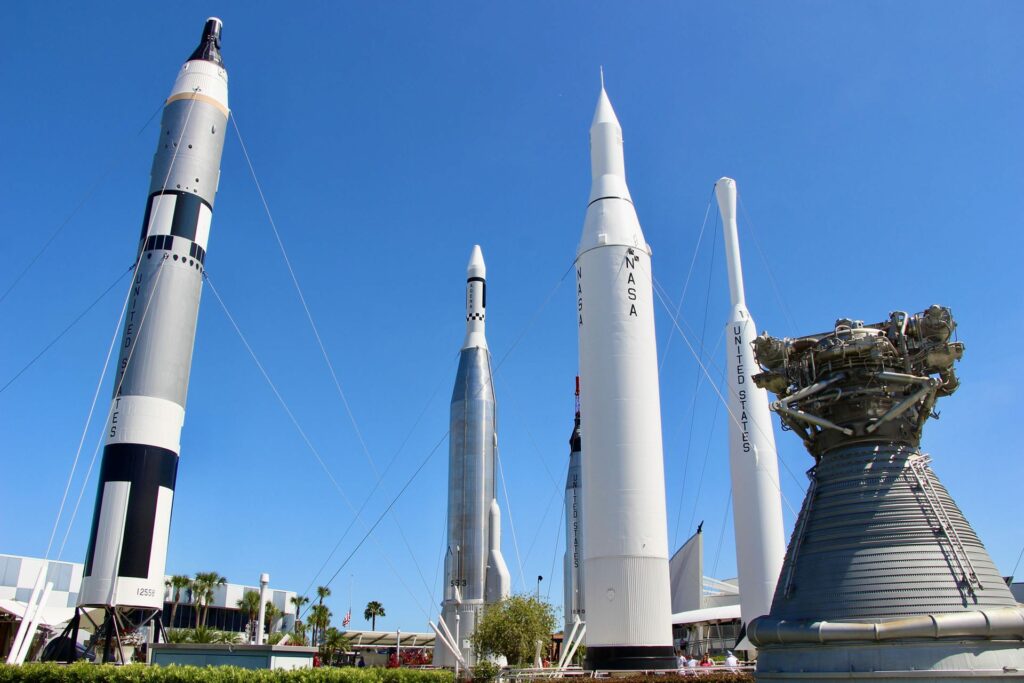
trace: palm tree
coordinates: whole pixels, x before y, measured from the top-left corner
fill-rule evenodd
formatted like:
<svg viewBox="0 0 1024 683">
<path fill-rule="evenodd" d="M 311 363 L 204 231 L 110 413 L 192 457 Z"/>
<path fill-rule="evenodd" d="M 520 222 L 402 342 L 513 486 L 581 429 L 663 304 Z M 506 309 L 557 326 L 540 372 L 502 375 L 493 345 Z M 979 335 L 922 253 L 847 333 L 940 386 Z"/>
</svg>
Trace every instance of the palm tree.
<svg viewBox="0 0 1024 683">
<path fill-rule="evenodd" d="M 370 621 L 372 620 L 372 626 L 371 630 L 375 630 L 375 621 L 378 616 L 382 617 L 386 616 L 383 605 L 377 601 L 370 601 L 364 611 L 364 619 Z"/>
<path fill-rule="evenodd" d="M 249 621 L 249 625 L 250 641 L 255 634 L 256 624 L 258 617 L 260 602 L 260 596 L 258 591 L 250 590 L 243 593 L 243 598 L 238 600 L 236 604 L 241 611 L 247 614 Z"/>
<path fill-rule="evenodd" d="M 181 600 L 181 591 L 190 587 L 191 580 L 188 576 L 180 575 L 174 575 L 169 579 L 164 582 L 171 591 L 171 602 L 172 604 L 169 623 L 170 628 L 175 628 L 175 617 L 178 606 Z"/>
<path fill-rule="evenodd" d="M 324 605 L 319 604 L 311 607 L 309 621 L 313 629 L 311 643 L 316 644 L 325 632 L 330 622 L 331 613 L 328 607 Z"/>
<path fill-rule="evenodd" d="M 325 598 L 331 596 L 331 591 L 329 587 L 325 586 L 318 586 L 316 590 L 319 599 L 318 604 L 322 605 Z"/>
<path fill-rule="evenodd" d="M 295 595 L 290 598 L 290 601 L 295 608 L 295 618 L 297 624 L 302 615 L 302 609 L 305 604 L 309 603 L 309 598 L 305 596 Z"/>
<path fill-rule="evenodd" d="M 267 625 L 267 629 L 268 635 L 274 632 L 273 624 L 280 617 L 281 611 L 276 607 L 272 601 L 267 601 L 265 604 L 265 621 Z"/>
<path fill-rule="evenodd" d="M 331 627 L 325 630 L 324 642 L 321 648 L 321 656 L 324 662 L 328 664 L 333 664 L 337 653 L 347 651 L 351 645 L 348 640 L 337 628 Z"/>
<path fill-rule="evenodd" d="M 216 572 L 197 572 L 191 584 L 192 597 L 197 609 L 197 627 L 201 625 L 205 626 L 207 618 L 209 606 L 212 601 L 214 587 L 227 584 L 227 579 Z"/>
</svg>

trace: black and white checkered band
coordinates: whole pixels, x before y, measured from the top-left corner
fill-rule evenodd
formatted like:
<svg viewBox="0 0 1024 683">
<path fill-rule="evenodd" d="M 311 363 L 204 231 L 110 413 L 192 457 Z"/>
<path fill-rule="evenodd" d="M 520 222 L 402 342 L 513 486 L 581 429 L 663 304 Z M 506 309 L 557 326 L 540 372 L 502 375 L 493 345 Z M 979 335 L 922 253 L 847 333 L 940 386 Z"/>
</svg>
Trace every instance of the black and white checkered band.
<svg viewBox="0 0 1024 683">
<path fill-rule="evenodd" d="M 474 313 L 467 315 L 467 321 L 475 320 L 484 321 L 485 319 L 485 313 Z"/>
</svg>

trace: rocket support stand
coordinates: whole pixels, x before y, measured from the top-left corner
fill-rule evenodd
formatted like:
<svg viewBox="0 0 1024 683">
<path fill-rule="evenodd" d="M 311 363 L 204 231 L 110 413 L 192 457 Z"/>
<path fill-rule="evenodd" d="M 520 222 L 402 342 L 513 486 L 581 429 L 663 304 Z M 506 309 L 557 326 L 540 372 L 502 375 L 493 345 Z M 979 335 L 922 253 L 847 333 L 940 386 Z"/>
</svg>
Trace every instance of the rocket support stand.
<svg viewBox="0 0 1024 683">
<path fill-rule="evenodd" d="M 70 639 L 65 648 L 57 657 L 58 661 L 70 663 L 80 658 L 77 652 L 77 645 L 81 621 L 83 617 L 92 625 L 94 634 L 91 643 L 86 649 L 81 658 L 85 658 L 90 652 L 95 653 L 97 638 L 103 638 L 103 649 L 100 663 L 114 663 L 125 664 L 122 637 L 128 629 L 138 631 L 151 623 L 155 623 L 156 633 L 152 642 L 168 641 L 167 634 L 161 620 L 162 610 L 157 608 L 121 608 L 114 606 L 105 605 L 93 607 L 101 607 L 105 615 L 99 624 L 89 615 L 88 606 L 77 606 L 75 614 L 60 637 Z M 129 610 L 139 618 L 134 619 L 129 616 Z M 111 647 L 116 642 L 117 650 L 112 652 Z"/>
</svg>

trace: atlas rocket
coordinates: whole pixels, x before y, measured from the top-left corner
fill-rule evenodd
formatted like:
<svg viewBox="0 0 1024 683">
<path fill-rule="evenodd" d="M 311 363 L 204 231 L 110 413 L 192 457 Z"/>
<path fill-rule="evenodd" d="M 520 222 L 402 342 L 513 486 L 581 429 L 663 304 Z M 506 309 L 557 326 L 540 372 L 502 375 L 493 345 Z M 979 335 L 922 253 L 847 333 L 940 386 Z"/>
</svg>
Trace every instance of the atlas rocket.
<svg viewBox="0 0 1024 683">
<path fill-rule="evenodd" d="M 448 505 L 448 542 L 445 557 L 444 594 L 442 617 L 450 633 L 456 633 L 457 645 L 467 666 L 475 665 L 476 659 L 470 639 L 485 606 L 500 601 L 510 593 L 510 575 L 501 551 L 500 510 L 495 494 L 495 470 L 497 453 L 496 408 L 490 355 L 485 335 L 486 307 L 486 268 L 480 247 L 474 245 L 467 270 L 466 295 L 466 336 L 462 347 L 450 409 Z M 454 657 L 440 642 L 435 648 L 435 665 L 454 666 Z"/>
<path fill-rule="evenodd" d="M 730 431 L 729 448 L 735 535 L 742 540 L 736 547 L 741 607 L 741 619 L 744 626 L 769 612 L 786 551 L 781 502 L 777 455 L 766 390 L 755 385 L 750 377 L 761 371 L 755 361 L 752 343 L 757 336 L 756 326 L 746 307 L 736 219 L 737 187 L 734 179 L 722 177 L 716 184 L 715 190 L 722 218 L 726 259 L 732 309 L 725 333 L 727 344 L 727 386 L 729 390 Z"/>
<path fill-rule="evenodd" d="M 581 436 L 587 450 L 582 462 L 584 502 L 584 596 L 587 612 L 586 669 L 674 669 L 676 665 L 672 641 L 664 471 L 650 248 L 643 236 L 625 179 L 622 130 L 602 84 L 590 132 L 592 187 L 576 261 L 581 420 Z"/>
<path fill-rule="evenodd" d="M 563 562 L 565 634 L 567 638 L 577 617 L 583 623 L 586 619 L 583 589 L 583 498 L 581 468 L 582 450 L 580 407 L 579 400 L 580 390 L 577 376 L 575 395 L 575 414 L 574 427 L 569 440 L 570 448 L 570 456 L 565 491 L 566 547 Z"/>
<path fill-rule="evenodd" d="M 137 263 L 127 306 L 111 407 L 105 428 L 105 443 L 79 606 L 148 608 L 158 612 L 163 607 L 166 553 L 188 385 L 206 253 L 228 114 L 228 81 L 220 51 L 221 20 L 207 19 L 200 44 L 181 68 L 164 108 L 143 221 Z"/>
</svg>

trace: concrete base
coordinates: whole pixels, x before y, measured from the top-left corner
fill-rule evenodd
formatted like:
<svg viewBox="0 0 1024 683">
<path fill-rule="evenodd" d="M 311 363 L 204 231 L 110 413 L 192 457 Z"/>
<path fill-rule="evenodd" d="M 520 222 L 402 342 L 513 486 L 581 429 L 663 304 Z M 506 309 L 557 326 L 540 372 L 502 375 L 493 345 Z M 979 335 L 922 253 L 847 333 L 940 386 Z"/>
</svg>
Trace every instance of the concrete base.
<svg viewBox="0 0 1024 683">
<path fill-rule="evenodd" d="M 158 643 L 149 645 L 149 663 L 157 665 L 208 666 L 234 666 L 249 669 L 279 669 L 284 670 L 312 668 L 314 655 L 318 652 L 318 648 L 274 645 L 259 645 L 218 643 L 214 644 L 177 643 Z"/>
<path fill-rule="evenodd" d="M 797 646 L 764 646 L 759 649 L 756 673 L 756 681 L 799 681 L 803 683 L 814 680 L 855 679 L 887 680 L 894 679 L 916 679 L 950 681 L 976 681 L 980 678 L 994 678 L 1024 681 L 1024 644 L 1018 641 L 987 641 L 950 639 L 941 641 L 908 641 L 873 644 L 846 643 Z"/>
</svg>

